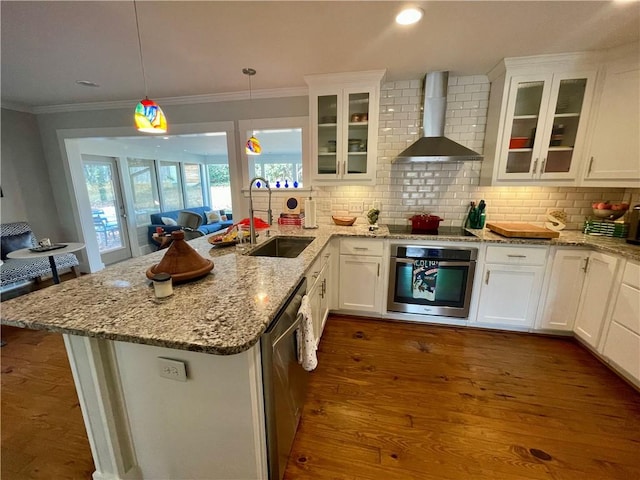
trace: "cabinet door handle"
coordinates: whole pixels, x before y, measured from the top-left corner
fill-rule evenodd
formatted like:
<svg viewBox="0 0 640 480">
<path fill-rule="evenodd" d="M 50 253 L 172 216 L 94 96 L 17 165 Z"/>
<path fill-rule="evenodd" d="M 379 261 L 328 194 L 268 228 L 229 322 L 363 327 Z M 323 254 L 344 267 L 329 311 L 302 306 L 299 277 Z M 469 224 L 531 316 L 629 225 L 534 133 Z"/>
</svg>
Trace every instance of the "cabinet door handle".
<svg viewBox="0 0 640 480">
<path fill-rule="evenodd" d="M 590 159 L 586 175 L 589 176 L 591 172 L 592 168 L 593 160 L 594 162 L 594 158 L 593 155 Z"/>
<path fill-rule="evenodd" d="M 540 168 L 540 174 L 546 173 L 544 171 L 545 168 L 546 158 L 546 157 L 542 160 Z"/>
<path fill-rule="evenodd" d="M 323 279 L 322 285 L 323 299 L 325 294 L 326 296 L 326 279 L 327 278 Z"/>
<path fill-rule="evenodd" d="M 585 258 L 585 263 L 583 269 L 583 270 L 586 274 L 588 272 L 588 268 L 590 257 L 586 257 L 588 258 Z"/>
<path fill-rule="evenodd" d="M 347 173 L 347 163 L 345 160 L 343 163 L 343 175 L 346 175 Z"/>
<path fill-rule="evenodd" d="M 380 274 L 380 264 L 378 264 L 377 267 L 377 275 L 379 278 Z"/>
<path fill-rule="evenodd" d="M 534 164 L 532 172 L 532 176 L 534 176 L 537 172 L 538 158 L 536 158 L 534 162 Z"/>
<path fill-rule="evenodd" d="M 507 254 L 507 257 L 512 258 L 526 258 L 526 255 L 516 254 Z"/>
<path fill-rule="evenodd" d="M 485 284 L 488 285 L 490 276 L 490 270 L 487 270 L 485 277 Z"/>
</svg>

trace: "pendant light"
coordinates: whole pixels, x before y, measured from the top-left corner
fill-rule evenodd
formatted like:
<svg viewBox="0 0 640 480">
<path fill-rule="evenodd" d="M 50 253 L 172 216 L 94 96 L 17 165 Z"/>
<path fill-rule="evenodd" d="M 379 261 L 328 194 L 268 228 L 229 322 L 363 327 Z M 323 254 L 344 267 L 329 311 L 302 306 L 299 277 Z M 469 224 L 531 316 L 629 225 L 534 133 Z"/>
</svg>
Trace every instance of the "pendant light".
<svg viewBox="0 0 640 480">
<path fill-rule="evenodd" d="M 251 119 L 251 129 L 252 133 L 250 137 L 247 141 L 245 147 L 245 151 L 247 155 L 260 155 L 262 150 L 259 140 L 255 137 L 254 132 L 252 126 L 252 118 Z M 252 68 L 243 68 L 242 73 L 248 76 L 249 80 L 250 111 L 250 117 L 252 117 L 252 95 L 251 82 L 251 77 L 256 74 L 256 70 Z"/>
<path fill-rule="evenodd" d="M 137 130 L 146 133 L 166 133 L 167 129 L 167 123 L 165 115 L 159 105 L 154 101 L 149 99 L 143 57 L 139 25 L 136 1 L 133 0 L 134 9 L 139 48 L 141 67 L 145 93 L 145 98 L 138 103 L 135 109 L 134 117 Z"/>
</svg>

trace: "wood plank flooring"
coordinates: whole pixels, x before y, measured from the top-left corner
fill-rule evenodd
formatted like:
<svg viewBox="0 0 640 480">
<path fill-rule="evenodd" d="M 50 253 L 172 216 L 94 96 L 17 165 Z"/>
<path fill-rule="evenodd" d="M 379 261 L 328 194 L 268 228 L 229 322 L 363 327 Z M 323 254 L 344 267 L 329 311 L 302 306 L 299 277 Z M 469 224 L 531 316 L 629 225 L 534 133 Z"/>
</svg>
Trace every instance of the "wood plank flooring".
<svg viewBox="0 0 640 480">
<path fill-rule="evenodd" d="M 1 443 L 1 479 L 6 480 L 39 479 L 91 479 L 94 466 L 78 400 L 64 346 L 62 335 L 2 326 L 1 333 L 6 345 L 0 349 L 1 363 Z"/>
<path fill-rule="evenodd" d="M 573 340 L 521 334 L 391 322 L 333 315 L 328 321 L 318 353 L 320 364 L 312 376 L 308 398 L 284 479 L 432 480 L 463 479 L 621 479 L 640 479 L 640 395 Z"/>
<path fill-rule="evenodd" d="M 308 398 L 284 479 L 387 480 L 510 479 L 599 480 L 640 478 L 640 395 L 572 340 L 522 334 L 411 324 L 331 315 L 320 346 L 318 368 L 312 373 Z M 91 479 L 93 464 L 61 335 L 4 327 L 1 334 L 9 343 L 0 350 L 2 362 L 2 479 Z"/>
</svg>

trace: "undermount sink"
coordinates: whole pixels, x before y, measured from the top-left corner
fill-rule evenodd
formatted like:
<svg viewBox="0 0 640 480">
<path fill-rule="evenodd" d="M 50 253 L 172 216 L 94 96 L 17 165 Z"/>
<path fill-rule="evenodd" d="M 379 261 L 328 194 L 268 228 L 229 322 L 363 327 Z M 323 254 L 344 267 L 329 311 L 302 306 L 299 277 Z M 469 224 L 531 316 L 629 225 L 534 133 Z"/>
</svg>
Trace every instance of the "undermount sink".
<svg viewBox="0 0 640 480">
<path fill-rule="evenodd" d="M 261 256 L 287 258 L 295 258 L 315 239 L 312 237 L 286 237 L 278 236 L 262 244 L 248 253 L 247 256 Z"/>
</svg>

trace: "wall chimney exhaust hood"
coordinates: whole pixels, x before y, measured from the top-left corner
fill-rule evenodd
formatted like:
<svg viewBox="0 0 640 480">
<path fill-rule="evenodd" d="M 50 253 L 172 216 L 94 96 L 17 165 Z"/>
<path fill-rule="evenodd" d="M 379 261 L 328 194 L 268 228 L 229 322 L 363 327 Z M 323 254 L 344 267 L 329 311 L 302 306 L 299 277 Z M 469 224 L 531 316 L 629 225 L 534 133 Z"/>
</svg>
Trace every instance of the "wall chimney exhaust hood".
<svg viewBox="0 0 640 480">
<path fill-rule="evenodd" d="M 423 137 L 415 142 L 397 156 L 396 161 L 401 162 L 442 162 L 475 161 L 482 160 L 482 156 L 470 149 L 444 136 L 444 129 L 446 109 L 446 102 L 448 79 L 448 72 L 431 72 L 426 75 L 425 82 L 425 93 L 423 127 Z"/>
</svg>

